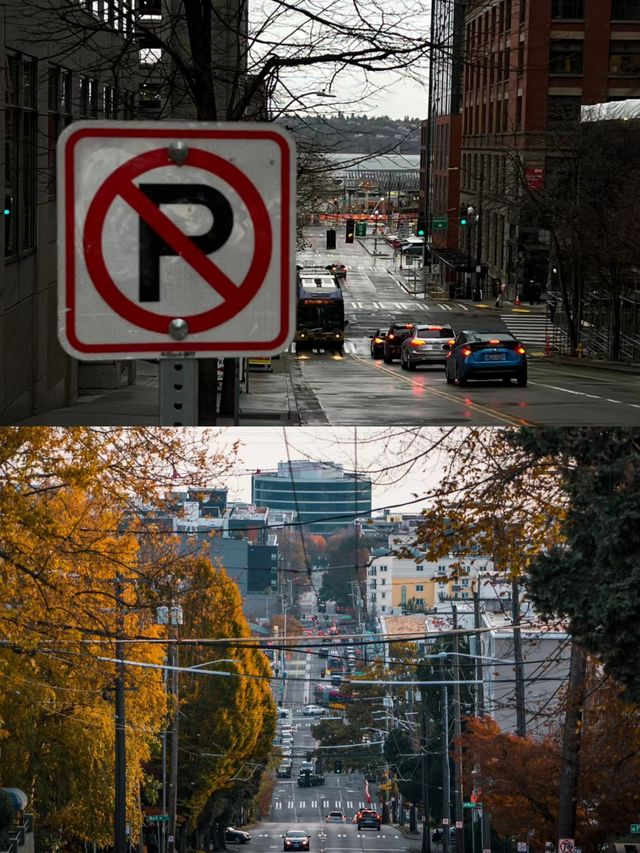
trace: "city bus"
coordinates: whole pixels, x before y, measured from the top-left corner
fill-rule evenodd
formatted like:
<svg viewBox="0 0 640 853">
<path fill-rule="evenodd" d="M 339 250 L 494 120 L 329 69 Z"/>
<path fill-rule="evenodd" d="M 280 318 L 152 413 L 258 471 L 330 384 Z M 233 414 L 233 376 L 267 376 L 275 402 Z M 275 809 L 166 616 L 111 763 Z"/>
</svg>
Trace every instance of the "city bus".
<svg viewBox="0 0 640 853">
<path fill-rule="evenodd" d="M 344 302 L 343 293 L 337 278 L 325 269 L 307 268 L 298 267 L 297 282 L 297 308 L 295 341 L 299 349 L 305 346 L 327 348 L 342 354 L 344 342 L 344 331 L 347 324 L 344 314 Z"/>
</svg>

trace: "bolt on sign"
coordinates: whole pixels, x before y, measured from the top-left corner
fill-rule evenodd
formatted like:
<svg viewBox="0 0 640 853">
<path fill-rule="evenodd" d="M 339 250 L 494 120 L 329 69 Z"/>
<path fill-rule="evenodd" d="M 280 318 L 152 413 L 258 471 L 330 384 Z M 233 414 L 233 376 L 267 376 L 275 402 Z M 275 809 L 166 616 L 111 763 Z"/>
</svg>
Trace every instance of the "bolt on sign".
<svg viewBox="0 0 640 853">
<path fill-rule="evenodd" d="M 63 191 L 58 198 L 58 333 L 62 346 L 70 355 L 84 360 L 120 357 L 267 356 L 283 351 L 295 333 L 295 146 L 287 133 L 271 124 L 250 123 L 142 122 L 82 121 L 66 127 L 58 143 L 58 175 Z"/>
</svg>

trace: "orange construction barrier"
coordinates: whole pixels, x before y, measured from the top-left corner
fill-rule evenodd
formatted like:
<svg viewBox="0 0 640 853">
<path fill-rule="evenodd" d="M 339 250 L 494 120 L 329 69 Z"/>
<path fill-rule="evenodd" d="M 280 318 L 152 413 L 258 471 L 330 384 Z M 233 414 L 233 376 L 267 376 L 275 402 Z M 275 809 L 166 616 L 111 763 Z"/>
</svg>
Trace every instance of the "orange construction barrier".
<svg viewBox="0 0 640 853">
<path fill-rule="evenodd" d="M 514 302 L 514 305 L 518 306 L 521 305 L 521 301 L 519 295 L 520 294 L 516 294 Z"/>
</svg>

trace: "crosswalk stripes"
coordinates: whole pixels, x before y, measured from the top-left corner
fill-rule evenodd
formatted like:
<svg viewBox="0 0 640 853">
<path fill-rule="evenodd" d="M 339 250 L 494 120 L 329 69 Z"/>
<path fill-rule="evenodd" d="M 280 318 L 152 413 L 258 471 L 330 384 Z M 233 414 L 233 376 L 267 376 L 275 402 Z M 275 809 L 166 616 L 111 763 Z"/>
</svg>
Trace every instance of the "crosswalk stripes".
<svg viewBox="0 0 640 853">
<path fill-rule="evenodd" d="M 436 308 L 442 311 L 462 311 L 467 312 L 471 310 L 469 305 L 462 303 L 440 303 L 430 304 L 418 301 L 412 302 L 397 302 L 389 303 L 376 301 L 369 303 L 359 301 L 345 300 L 345 307 L 349 310 L 373 310 L 389 312 L 401 311 L 410 312 L 425 312 L 432 311 Z"/>
<path fill-rule="evenodd" d="M 552 328 L 544 315 L 520 315 L 508 314 L 499 316 L 504 323 L 508 331 L 524 344 L 544 348 L 546 341 L 547 332 L 552 333 Z"/>
<path fill-rule="evenodd" d="M 307 348 L 305 347 L 302 352 L 306 353 L 323 354 L 321 353 L 334 354 L 334 350 L 326 349 L 322 347 Z M 350 341 L 345 341 L 343 347 L 345 354 L 357 354 L 357 348 L 355 343 Z M 297 345 L 295 341 L 286 348 L 285 352 L 292 354 L 297 354 Z"/>
</svg>

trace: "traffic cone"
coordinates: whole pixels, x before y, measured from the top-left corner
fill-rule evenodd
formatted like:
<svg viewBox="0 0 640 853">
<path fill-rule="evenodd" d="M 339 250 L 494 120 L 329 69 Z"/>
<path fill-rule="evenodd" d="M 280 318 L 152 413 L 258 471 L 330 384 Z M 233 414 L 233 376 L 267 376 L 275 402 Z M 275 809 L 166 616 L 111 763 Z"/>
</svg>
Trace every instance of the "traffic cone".
<svg viewBox="0 0 640 853">
<path fill-rule="evenodd" d="M 516 293 L 514 304 L 516 306 L 520 306 L 521 304 L 521 302 L 520 297 L 518 293 Z"/>
</svg>

